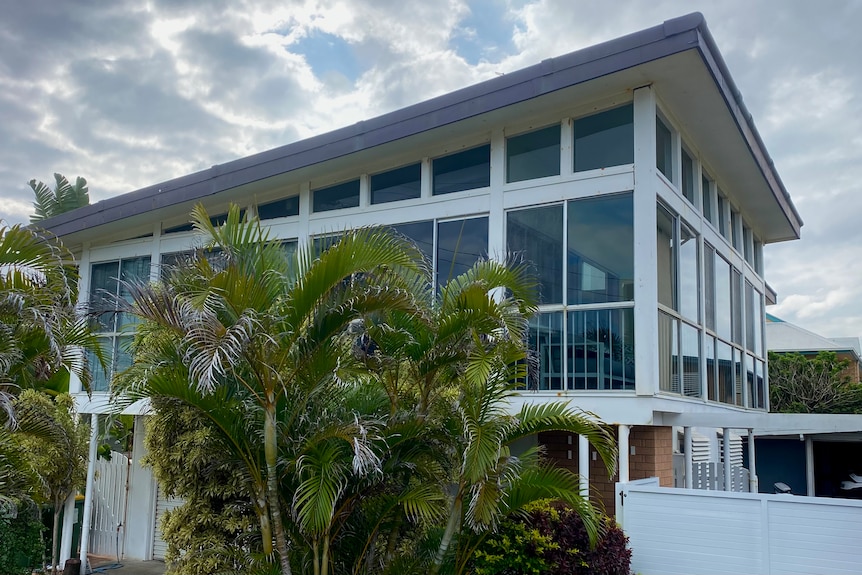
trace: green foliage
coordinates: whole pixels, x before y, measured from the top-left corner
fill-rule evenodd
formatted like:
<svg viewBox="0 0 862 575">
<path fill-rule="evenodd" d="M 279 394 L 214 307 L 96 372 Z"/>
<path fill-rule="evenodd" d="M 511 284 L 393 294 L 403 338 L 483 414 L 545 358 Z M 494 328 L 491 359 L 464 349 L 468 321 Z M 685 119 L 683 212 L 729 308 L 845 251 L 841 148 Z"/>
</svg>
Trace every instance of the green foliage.
<svg viewBox="0 0 862 575">
<path fill-rule="evenodd" d="M 862 384 L 850 380 L 845 371 L 851 365 L 847 359 L 838 359 L 835 352 L 823 351 L 812 357 L 796 353 L 769 353 L 770 410 L 774 412 L 793 413 L 862 413 Z"/>
<path fill-rule="evenodd" d="M 90 204 L 89 199 L 87 183 L 83 177 L 77 177 L 74 185 L 70 184 L 66 177 L 58 173 L 54 173 L 55 187 L 52 191 L 45 183 L 32 179 L 28 183 L 35 195 L 34 209 L 36 213 L 29 218 L 32 224 Z"/>
<path fill-rule="evenodd" d="M 531 575 L 540 573 L 550 575 L 630 575 L 631 551 L 626 547 L 627 539 L 620 528 L 609 518 L 604 518 L 601 536 L 593 547 L 580 514 L 570 508 L 545 501 L 527 507 L 524 514 L 510 517 L 502 523 L 499 531 L 491 535 L 479 546 L 472 560 L 472 570 L 477 575 Z"/>
<path fill-rule="evenodd" d="M 40 563 L 42 558 L 42 526 L 37 507 L 30 501 L 4 498 L 0 495 L 0 575 L 30 575 L 34 567 Z"/>
</svg>

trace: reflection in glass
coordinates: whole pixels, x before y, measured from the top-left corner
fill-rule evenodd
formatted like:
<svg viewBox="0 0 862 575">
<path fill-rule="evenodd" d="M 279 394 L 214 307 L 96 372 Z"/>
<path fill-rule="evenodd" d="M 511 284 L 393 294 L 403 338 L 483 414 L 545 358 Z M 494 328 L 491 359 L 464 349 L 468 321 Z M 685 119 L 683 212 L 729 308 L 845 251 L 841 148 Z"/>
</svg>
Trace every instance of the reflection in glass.
<svg viewBox="0 0 862 575">
<path fill-rule="evenodd" d="M 682 315 L 694 321 L 699 321 L 699 284 L 698 247 L 697 236 L 688 226 L 680 224 L 679 261 L 680 291 L 679 298 L 680 306 L 679 310 Z"/>
<path fill-rule="evenodd" d="M 406 166 L 371 176 L 370 183 L 371 203 L 376 204 L 416 198 L 420 198 L 421 174 L 421 164 L 417 163 L 412 165 Z"/>
<path fill-rule="evenodd" d="M 551 390 L 563 390 L 563 312 L 551 312 L 537 314 L 529 319 L 528 348 L 533 359 L 533 365 L 538 367 L 535 373 L 528 383 L 528 389 Z"/>
<path fill-rule="evenodd" d="M 556 175 L 560 174 L 560 124 L 508 138 L 506 144 L 507 182 L 514 182 Z"/>
<path fill-rule="evenodd" d="M 734 363 L 735 367 L 734 372 L 735 391 L 734 396 L 736 405 L 742 405 L 744 397 L 743 394 L 743 381 L 744 377 L 743 368 L 743 354 L 735 348 L 733 348 Z"/>
<path fill-rule="evenodd" d="M 749 407 L 755 407 L 757 404 L 757 391 L 755 381 L 755 367 L 753 357 L 750 355 L 746 355 L 746 382 L 748 394 L 748 402 Z"/>
<path fill-rule="evenodd" d="M 714 337 L 706 334 L 705 341 L 705 347 L 704 352 L 706 367 L 706 378 L 708 397 L 710 401 L 718 401 L 717 376 L 717 367 L 715 352 L 715 348 L 716 342 Z"/>
<path fill-rule="evenodd" d="M 730 340 L 731 336 L 731 316 L 732 318 L 730 284 L 731 280 L 730 265 L 723 257 L 716 255 L 715 260 L 715 305 L 716 331 L 718 336 L 725 339 Z"/>
<path fill-rule="evenodd" d="M 682 382 L 682 393 L 687 396 L 691 396 L 698 397 L 702 396 L 700 376 L 700 351 L 699 330 L 696 328 L 686 323 L 682 323 L 680 328 L 681 344 L 682 366 L 683 373 Z"/>
<path fill-rule="evenodd" d="M 97 319 L 98 325 L 93 327 L 98 331 L 105 331 L 112 332 L 116 331 L 113 297 L 118 294 L 119 261 L 94 264 L 91 267 L 91 276 L 89 300 L 89 307 L 93 315 Z"/>
<path fill-rule="evenodd" d="M 685 198 L 688 199 L 691 204 L 695 205 L 695 166 L 694 161 L 684 148 L 682 151 L 682 192 Z"/>
<path fill-rule="evenodd" d="M 754 297 L 755 291 L 752 284 L 746 280 L 745 285 L 745 329 L 746 335 L 745 342 L 746 348 L 750 351 L 754 352 L 756 348 L 755 331 L 756 315 L 755 317 L 755 304 Z"/>
<path fill-rule="evenodd" d="M 573 125 L 574 137 L 574 171 L 578 172 L 620 165 L 633 164 L 634 157 L 633 105 L 624 106 L 575 120 Z"/>
<path fill-rule="evenodd" d="M 658 116 L 656 118 L 656 166 L 664 175 L 668 180 L 673 181 L 673 166 L 672 159 L 673 151 L 671 131 Z"/>
<path fill-rule="evenodd" d="M 259 205 L 257 210 L 259 220 L 268 220 L 282 217 L 295 216 L 299 215 L 299 197 L 298 195 Z"/>
<path fill-rule="evenodd" d="M 591 389 L 608 390 L 631 390 L 635 389 L 633 308 L 580 311 L 569 311 L 567 315 L 567 346 L 568 372 L 571 389 L 579 390 Z"/>
<path fill-rule="evenodd" d="M 756 403 L 754 404 L 757 409 L 766 409 L 765 386 L 765 366 L 764 362 L 760 360 L 756 360 L 755 363 L 756 368 L 755 375 Z"/>
<path fill-rule="evenodd" d="M 731 308 L 732 320 L 733 342 L 739 345 L 744 345 L 743 334 L 743 307 L 744 303 L 741 294 L 741 273 L 735 268 L 731 266 Z"/>
<path fill-rule="evenodd" d="M 711 182 L 706 175 L 702 175 L 702 179 L 701 183 L 702 187 L 702 211 L 704 216 L 710 223 L 715 224 L 712 202 Z"/>
<path fill-rule="evenodd" d="M 487 257 L 488 243 L 488 217 L 483 217 L 442 222 L 438 223 L 437 256 L 436 260 L 437 272 L 437 285 L 444 285 L 453 278 L 466 272 L 478 259 Z"/>
<path fill-rule="evenodd" d="M 426 262 L 430 264 L 433 260 L 433 242 L 434 224 L 433 220 L 424 221 L 400 224 L 392 226 L 395 231 L 410 239 L 422 253 Z"/>
<path fill-rule="evenodd" d="M 715 253 L 714 248 L 708 244 L 705 244 L 704 251 L 705 255 L 704 260 L 704 278 L 705 284 L 704 288 L 705 300 L 705 327 L 715 332 L 716 328 L 716 298 Z"/>
<path fill-rule="evenodd" d="M 359 206 L 360 184 L 358 179 L 312 191 L 312 209 L 315 213 Z"/>
<path fill-rule="evenodd" d="M 540 303 L 563 303 L 562 289 L 563 239 L 563 205 L 549 206 L 508 212 L 507 217 L 507 252 L 523 257 L 525 261 L 531 263 L 540 288 L 539 299 Z"/>
<path fill-rule="evenodd" d="M 676 309 L 677 296 L 676 291 L 676 257 L 674 252 L 675 238 L 675 218 L 663 205 L 657 205 L 657 232 L 656 236 L 657 248 L 658 302 L 670 308 Z"/>
<path fill-rule="evenodd" d="M 567 304 L 579 304 L 630 301 L 634 300 L 634 265 L 633 208 L 632 195 L 628 193 L 604 197 L 568 201 L 568 249 L 566 257 L 567 275 Z"/>
<path fill-rule="evenodd" d="M 716 351 L 718 366 L 718 393 L 717 400 L 724 403 L 734 404 L 734 375 L 733 352 L 731 346 L 719 340 L 716 343 Z"/>
<path fill-rule="evenodd" d="M 658 315 L 658 341 L 659 363 L 659 381 L 661 390 L 670 392 L 679 393 L 678 321 L 677 319 L 659 310 Z"/>
<path fill-rule="evenodd" d="M 433 194 L 437 195 L 490 186 L 490 144 L 481 146 L 439 158 L 433 160 Z"/>
</svg>

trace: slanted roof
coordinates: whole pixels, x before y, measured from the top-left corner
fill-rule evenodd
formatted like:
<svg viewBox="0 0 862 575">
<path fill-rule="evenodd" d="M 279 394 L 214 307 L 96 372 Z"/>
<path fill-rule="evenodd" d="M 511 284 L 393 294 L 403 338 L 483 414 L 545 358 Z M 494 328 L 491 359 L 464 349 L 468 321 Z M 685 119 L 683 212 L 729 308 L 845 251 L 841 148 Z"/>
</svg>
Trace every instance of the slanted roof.
<svg viewBox="0 0 862 575">
<path fill-rule="evenodd" d="M 822 351 L 829 351 L 851 353 L 858 362 L 860 357 L 860 343 L 858 337 L 826 338 L 770 314 L 767 315 L 765 338 L 768 350 L 775 352 L 783 352 L 814 353 Z"/>
<path fill-rule="evenodd" d="M 696 139 L 704 156 L 719 170 L 738 180 L 738 195 L 733 197 L 765 243 L 798 238 L 802 222 L 769 156 L 701 14 L 693 13 L 645 30 L 578 51 L 350 126 L 127 193 L 44 221 L 41 225 L 72 246 L 118 234 L 147 233 L 146 222 L 187 212 L 194 203 L 220 197 L 241 197 L 242 190 L 260 189 L 260 185 L 284 185 L 314 173 L 314 167 L 379 148 L 396 150 L 422 141 L 423 135 L 485 129 L 490 121 L 507 120 L 548 106 L 583 101 L 653 83 L 686 132 Z"/>
</svg>

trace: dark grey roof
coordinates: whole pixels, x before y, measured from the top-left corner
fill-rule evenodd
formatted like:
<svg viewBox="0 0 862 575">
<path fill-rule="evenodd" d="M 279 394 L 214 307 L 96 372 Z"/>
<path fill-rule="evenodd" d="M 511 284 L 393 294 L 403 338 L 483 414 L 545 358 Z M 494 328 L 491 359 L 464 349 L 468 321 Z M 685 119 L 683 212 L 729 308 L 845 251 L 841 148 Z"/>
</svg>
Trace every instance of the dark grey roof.
<svg viewBox="0 0 862 575">
<path fill-rule="evenodd" d="M 411 136 L 678 53 L 695 48 L 699 49 L 775 197 L 798 236 L 801 221 L 777 173 L 736 87 L 700 13 L 692 13 L 651 28 L 545 61 L 539 64 L 327 133 L 236 160 L 105 200 L 44 221 L 41 225 L 56 235 L 61 237 L 158 209 L 200 200 L 232 188 Z"/>
</svg>

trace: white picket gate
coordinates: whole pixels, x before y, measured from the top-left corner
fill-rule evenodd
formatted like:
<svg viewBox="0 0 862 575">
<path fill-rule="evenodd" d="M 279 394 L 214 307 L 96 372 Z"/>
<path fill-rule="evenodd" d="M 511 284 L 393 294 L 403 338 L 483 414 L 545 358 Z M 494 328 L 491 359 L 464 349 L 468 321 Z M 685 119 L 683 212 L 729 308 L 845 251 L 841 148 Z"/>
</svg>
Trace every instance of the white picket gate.
<svg viewBox="0 0 862 575">
<path fill-rule="evenodd" d="M 628 537 L 632 551 L 632 571 L 644 575 L 700 574 L 704 575 L 857 574 L 862 570 L 862 547 L 859 543 L 859 529 L 862 524 L 862 501 L 854 500 L 671 488 L 659 487 L 656 477 L 645 480 L 617 484 L 617 518 Z"/>
<path fill-rule="evenodd" d="M 98 459 L 95 464 L 94 491 L 89 550 L 90 554 L 118 557 L 123 557 L 124 535 L 121 531 L 125 516 L 127 484 L 130 468 L 130 460 L 124 453 L 112 452 L 111 460 Z"/>
</svg>

